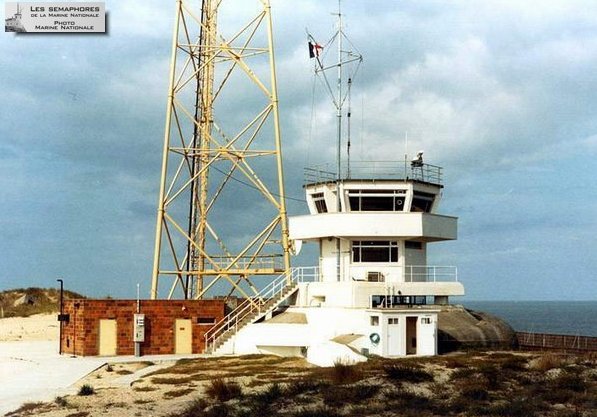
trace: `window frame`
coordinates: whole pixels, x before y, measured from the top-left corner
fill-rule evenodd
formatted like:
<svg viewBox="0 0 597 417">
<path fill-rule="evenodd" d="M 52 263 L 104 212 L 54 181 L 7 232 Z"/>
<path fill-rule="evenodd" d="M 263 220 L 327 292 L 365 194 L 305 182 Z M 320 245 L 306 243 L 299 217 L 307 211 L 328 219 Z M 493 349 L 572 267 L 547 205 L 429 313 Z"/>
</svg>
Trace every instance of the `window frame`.
<svg viewBox="0 0 597 417">
<path fill-rule="evenodd" d="M 347 192 L 348 206 L 351 212 L 402 212 L 406 211 L 406 205 L 407 189 L 349 189 Z M 372 198 L 384 198 L 392 200 L 388 206 L 388 208 L 391 204 L 392 209 L 388 210 L 381 209 L 363 210 L 363 199 L 370 199 Z"/>
<path fill-rule="evenodd" d="M 390 263 L 395 264 L 399 262 L 399 241 L 358 240 L 360 241 L 351 241 L 351 264 L 367 264 L 372 263 L 376 264 L 383 263 Z M 380 253 L 379 249 L 387 248 L 387 260 L 363 260 L 363 248 L 376 250 Z M 372 243 L 370 244 L 362 244 L 365 243 Z M 370 255 L 374 253 L 373 251 Z"/>
</svg>

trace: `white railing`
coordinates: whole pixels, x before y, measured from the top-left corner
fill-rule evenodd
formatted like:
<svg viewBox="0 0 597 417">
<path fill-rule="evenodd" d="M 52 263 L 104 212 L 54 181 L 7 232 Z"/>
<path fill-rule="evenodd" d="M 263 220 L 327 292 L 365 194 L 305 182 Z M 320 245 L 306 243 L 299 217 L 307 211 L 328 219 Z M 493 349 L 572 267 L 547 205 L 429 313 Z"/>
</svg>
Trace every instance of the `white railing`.
<svg viewBox="0 0 597 417">
<path fill-rule="evenodd" d="M 441 185 L 443 181 L 443 168 L 438 166 L 425 163 L 414 163 L 402 160 L 403 161 L 352 161 L 349 168 L 345 163 L 339 176 L 338 173 L 336 163 L 328 163 L 320 164 L 304 168 L 304 184 L 308 184 L 328 182 L 333 182 L 339 179 L 375 179 L 414 180 Z"/>
<path fill-rule="evenodd" d="M 451 282 L 458 281 L 458 272 L 456 266 L 438 266 L 416 265 L 410 265 L 402 267 L 403 271 L 404 282 Z"/>
<path fill-rule="evenodd" d="M 246 299 L 231 312 L 213 326 L 205 335 L 205 351 L 214 350 L 219 339 L 230 332 L 236 333 L 242 325 L 244 325 L 243 321 L 255 313 L 259 313 L 266 312 L 264 308 L 268 302 L 281 295 L 284 290 L 290 286 L 305 282 L 313 282 L 319 280 L 319 267 L 299 267 L 291 269 L 289 274 L 282 274 L 277 277 L 257 294 L 256 296 Z"/>
</svg>

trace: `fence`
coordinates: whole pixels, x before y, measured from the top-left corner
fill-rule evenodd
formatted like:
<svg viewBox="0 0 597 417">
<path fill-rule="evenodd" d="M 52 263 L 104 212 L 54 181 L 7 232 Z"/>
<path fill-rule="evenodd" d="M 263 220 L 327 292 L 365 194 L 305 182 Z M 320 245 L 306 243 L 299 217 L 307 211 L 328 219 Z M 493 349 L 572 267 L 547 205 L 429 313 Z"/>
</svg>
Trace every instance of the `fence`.
<svg viewBox="0 0 597 417">
<path fill-rule="evenodd" d="M 549 334 L 524 332 L 515 332 L 518 339 L 519 347 L 523 349 L 542 350 L 552 350 L 550 349 L 559 350 L 587 352 L 593 352 L 597 351 L 597 337 L 568 335 Z"/>
</svg>

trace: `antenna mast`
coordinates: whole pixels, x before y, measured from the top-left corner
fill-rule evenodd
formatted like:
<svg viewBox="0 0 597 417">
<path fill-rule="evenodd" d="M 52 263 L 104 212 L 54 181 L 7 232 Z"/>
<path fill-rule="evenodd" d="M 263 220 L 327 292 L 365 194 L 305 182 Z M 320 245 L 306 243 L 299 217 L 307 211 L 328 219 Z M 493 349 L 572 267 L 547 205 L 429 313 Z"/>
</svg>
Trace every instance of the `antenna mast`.
<svg viewBox="0 0 597 417">
<path fill-rule="evenodd" d="M 166 277 L 171 285 L 167 297 L 206 298 L 208 292 L 235 294 L 251 300 L 259 292 L 252 280 L 258 276 L 274 276 L 290 272 L 290 253 L 283 174 L 270 0 L 253 0 L 256 5 L 239 27 L 229 29 L 230 36 L 225 36 L 217 24 L 218 16 L 229 12 L 238 15 L 239 0 L 177 0 L 170 66 L 170 77 L 157 216 L 151 298 L 158 299 L 160 283 Z M 239 85 L 243 95 L 251 95 L 251 107 L 239 108 Z M 246 212 L 244 208 L 252 203 L 259 207 L 259 213 Z M 230 244 L 224 243 L 224 235 L 234 233 L 234 241 Z"/>
<path fill-rule="evenodd" d="M 359 69 L 363 59 L 361 54 L 357 51 L 349 50 L 344 50 L 344 40 L 348 43 L 352 49 L 356 49 L 345 35 L 343 28 L 343 18 L 341 6 L 341 0 L 338 0 L 337 25 L 337 30 L 326 46 L 332 45 L 335 40 L 337 48 L 337 60 L 335 64 L 325 65 L 317 53 L 316 58 L 315 74 L 319 75 L 329 94 L 336 111 L 337 132 L 336 167 L 336 206 L 337 212 L 341 212 L 341 188 L 340 183 L 344 176 L 342 170 L 342 119 L 344 102 L 350 95 L 352 81 L 356 75 Z M 340 239 L 336 238 L 337 262 L 336 268 L 338 281 L 340 280 L 341 274 L 341 248 Z M 344 92 L 342 86 L 344 73 L 342 68 L 349 65 L 352 67 L 348 79 L 348 85 L 347 92 Z M 335 94 L 327 76 L 327 72 L 335 67 L 337 79 Z M 347 146 L 347 164 L 346 177 L 350 178 L 350 137 L 348 135 Z M 310 42 L 319 47 L 311 35 L 308 35 Z M 348 121 L 350 124 L 350 99 L 349 97 Z M 350 136 L 350 125 L 347 130 Z"/>
</svg>

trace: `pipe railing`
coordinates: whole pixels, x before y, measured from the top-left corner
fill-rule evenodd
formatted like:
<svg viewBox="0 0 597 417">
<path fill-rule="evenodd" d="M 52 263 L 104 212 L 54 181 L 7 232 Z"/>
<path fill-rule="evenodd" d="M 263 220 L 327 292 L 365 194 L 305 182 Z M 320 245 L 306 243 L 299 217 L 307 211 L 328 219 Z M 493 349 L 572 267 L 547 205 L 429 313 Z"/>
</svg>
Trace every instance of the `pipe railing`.
<svg viewBox="0 0 597 417">
<path fill-rule="evenodd" d="M 256 312 L 261 313 L 268 302 L 276 298 L 289 286 L 295 285 L 302 282 L 313 282 L 319 279 L 319 267 L 299 267 L 290 269 L 289 274 L 281 274 L 259 292 L 256 296 L 246 299 L 231 312 L 213 326 L 210 330 L 205 333 L 205 350 L 214 350 L 218 341 L 222 337 L 231 332 L 236 333 L 245 320 Z"/>
</svg>

